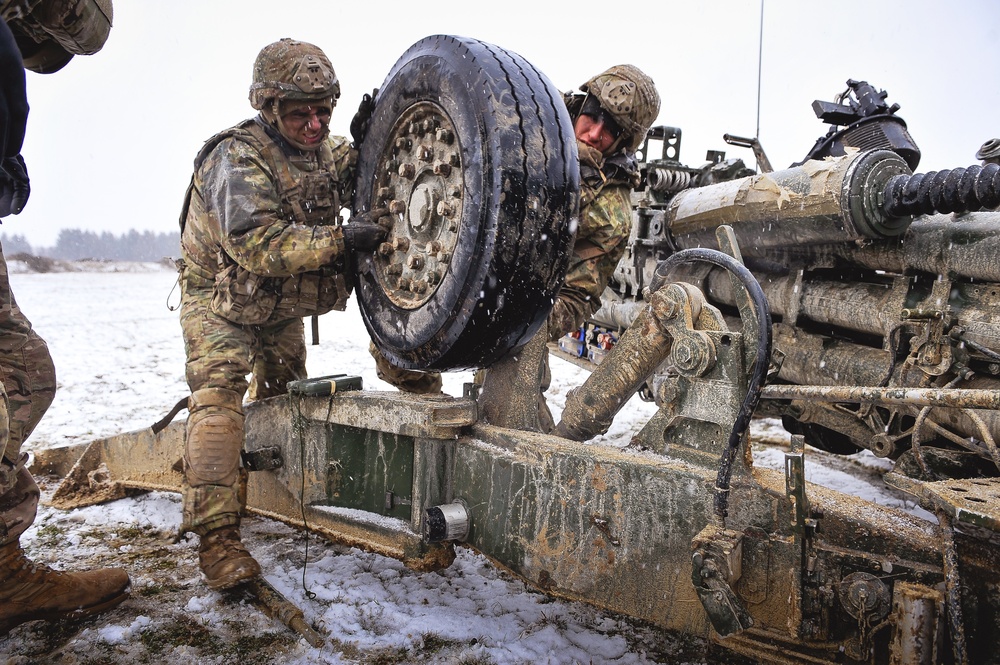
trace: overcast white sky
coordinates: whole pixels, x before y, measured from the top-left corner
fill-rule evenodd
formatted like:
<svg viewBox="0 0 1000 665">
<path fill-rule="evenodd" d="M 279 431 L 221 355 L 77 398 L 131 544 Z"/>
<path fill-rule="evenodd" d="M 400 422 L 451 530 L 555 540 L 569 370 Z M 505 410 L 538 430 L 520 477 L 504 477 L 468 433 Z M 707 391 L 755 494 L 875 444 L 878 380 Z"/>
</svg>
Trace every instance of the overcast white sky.
<svg viewBox="0 0 1000 665">
<path fill-rule="evenodd" d="M 392 0 L 267 0 L 118 0 L 110 39 L 100 54 L 77 58 L 53 75 L 28 74 L 30 114 L 24 151 L 34 189 L 25 213 L 5 219 L 0 232 L 24 235 L 34 246 L 51 246 L 63 227 L 112 232 L 174 230 L 195 152 L 209 135 L 253 114 L 247 99 L 252 63 L 261 47 L 284 36 L 314 42 L 328 53 L 341 80 L 343 95 L 332 121 L 333 132 L 344 134 L 362 93 L 380 85 L 396 59 L 414 42 L 433 33 L 475 37 L 515 51 L 544 71 L 560 90 L 569 90 L 610 65 L 629 61 L 653 76 L 663 99 L 658 123 L 682 128 L 681 161 L 701 165 L 708 149 L 722 149 L 753 164 L 751 152 L 724 144 L 724 132 L 753 137 L 757 124 L 758 41 L 761 0 L 581 2 L 435 0 L 429 3 Z M 974 153 L 985 140 L 1000 136 L 1000 3 L 990 0 L 841 0 L 834 2 L 764 0 L 760 138 L 773 164 L 780 168 L 800 159 L 826 129 L 810 109 L 813 99 L 832 100 L 850 78 L 863 79 L 888 92 L 923 153 L 920 172 L 976 164 Z"/>
</svg>

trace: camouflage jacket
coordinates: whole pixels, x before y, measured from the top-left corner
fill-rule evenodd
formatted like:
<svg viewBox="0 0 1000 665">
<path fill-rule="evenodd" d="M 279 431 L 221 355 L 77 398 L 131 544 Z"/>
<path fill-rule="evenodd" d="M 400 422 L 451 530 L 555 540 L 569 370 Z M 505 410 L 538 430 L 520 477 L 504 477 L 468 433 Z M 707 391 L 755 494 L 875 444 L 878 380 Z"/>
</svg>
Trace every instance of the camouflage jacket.
<svg viewBox="0 0 1000 665">
<path fill-rule="evenodd" d="M 330 136 L 318 152 L 304 152 L 293 148 L 257 116 L 210 138 L 195 159 L 195 168 L 181 215 L 183 268 L 181 293 L 210 300 L 213 312 L 240 325 L 261 325 L 344 308 L 350 291 L 344 276 L 346 260 L 339 215 L 342 203 L 349 201 L 352 194 L 355 154 L 346 138 Z"/>
<path fill-rule="evenodd" d="M 601 306 L 600 297 L 624 252 L 632 225 L 631 191 L 639 182 L 638 166 L 632 153 L 620 152 L 606 159 L 602 159 L 599 152 L 581 143 L 578 147 L 581 160 L 581 208 L 573 254 L 570 260 L 564 284 L 549 316 L 549 338 L 554 340 L 577 328 Z"/>
</svg>

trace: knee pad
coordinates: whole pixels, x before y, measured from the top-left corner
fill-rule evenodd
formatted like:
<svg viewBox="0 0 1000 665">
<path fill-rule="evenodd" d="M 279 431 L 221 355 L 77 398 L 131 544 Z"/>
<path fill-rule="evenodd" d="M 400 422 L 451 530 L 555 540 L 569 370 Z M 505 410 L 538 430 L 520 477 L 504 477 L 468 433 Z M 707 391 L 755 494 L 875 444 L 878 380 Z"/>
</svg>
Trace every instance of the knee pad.
<svg viewBox="0 0 1000 665">
<path fill-rule="evenodd" d="M 191 398 L 193 405 L 187 421 L 184 464 L 186 480 L 193 487 L 208 485 L 234 486 L 238 480 L 240 458 L 244 437 L 244 421 L 239 396 L 231 391 L 212 390 L 208 391 L 196 391 Z M 208 392 L 225 394 L 203 394 Z"/>
</svg>

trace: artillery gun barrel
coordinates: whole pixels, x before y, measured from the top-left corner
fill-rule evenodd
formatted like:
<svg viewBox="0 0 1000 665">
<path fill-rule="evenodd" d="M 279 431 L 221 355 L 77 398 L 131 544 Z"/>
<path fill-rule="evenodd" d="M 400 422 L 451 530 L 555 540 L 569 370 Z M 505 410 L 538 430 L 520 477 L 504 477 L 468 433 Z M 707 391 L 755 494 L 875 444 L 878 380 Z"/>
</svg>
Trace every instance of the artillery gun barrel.
<svg viewBox="0 0 1000 665">
<path fill-rule="evenodd" d="M 677 248 L 711 247 L 715 241 L 714 229 L 723 224 L 732 226 L 745 256 L 761 256 L 773 249 L 842 243 L 863 239 L 884 240 L 905 234 L 915 215 L 972 211 L 1000 206 L 1000 166 L 993 164 L 913 175 L 902 158 L 889 150 L 872 150 L 821 161 L 811 160 L 795 167 L 679 192 L 669 203 L 665 217 L 671 239 Z"/>
<path fill-rule="evenodd" d="M 821 245 L 781 248 L 768 252 L 768 259 L 774 263 L 789 267 L 846 263 L 869 269 L 901 274 L 918 271 L 951 277 L 960 277 L 987 282 L 1000 282 L 1000 211 L 983 211 L 957 215 L 927 215 L 916 217 L 902 236 L 859 246 L 852 244 Z"/>
</svg>

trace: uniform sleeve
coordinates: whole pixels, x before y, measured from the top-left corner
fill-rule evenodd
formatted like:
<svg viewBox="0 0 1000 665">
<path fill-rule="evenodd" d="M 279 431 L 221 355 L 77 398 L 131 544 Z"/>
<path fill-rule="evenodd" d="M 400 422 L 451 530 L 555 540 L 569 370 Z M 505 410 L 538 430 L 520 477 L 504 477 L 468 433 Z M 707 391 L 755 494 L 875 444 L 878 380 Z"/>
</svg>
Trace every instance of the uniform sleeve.
<svg viewBox="0 0 1000 665">
<path fill-rule="evenodd" d="M 339 227 L 323 225 L 307 226 L 282 217 L 277 187 L 262 158 L 251 146 L 237 139 L 228 139 L 221 142 L 208 157 L 202 169 L 203 196 L 207 210 L 217 218 L 222 231 L 221 244 L 225 252 L 247 271 L 267 277 L 283 277 L 320 269 L 344 254 L 343 234 Z"/>
<path fill-rule="evenodd" d="M 603 188 L 594 200 L 582 210 L 576 241 L 564 283 L 548 319 L 550 339 L 554 340 L 580 327 L 586 319 L 599 309 L 601 303 L 600 298 L 625 250 L 626 242 L 631 231 L 631 211 L 630 188 L 625 185 L 615 185 Z"/>
</svg>

